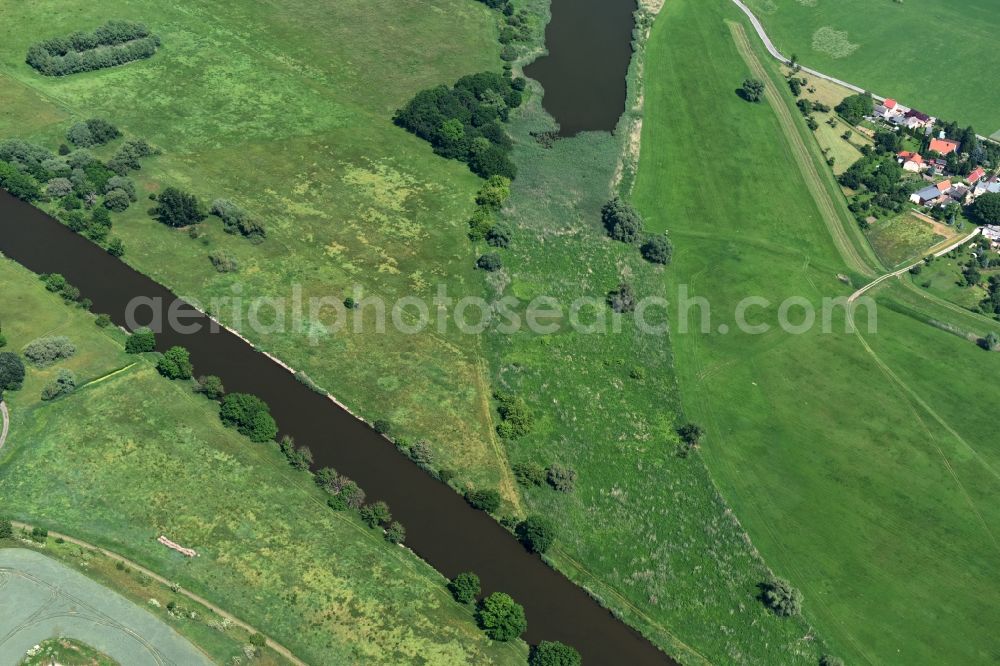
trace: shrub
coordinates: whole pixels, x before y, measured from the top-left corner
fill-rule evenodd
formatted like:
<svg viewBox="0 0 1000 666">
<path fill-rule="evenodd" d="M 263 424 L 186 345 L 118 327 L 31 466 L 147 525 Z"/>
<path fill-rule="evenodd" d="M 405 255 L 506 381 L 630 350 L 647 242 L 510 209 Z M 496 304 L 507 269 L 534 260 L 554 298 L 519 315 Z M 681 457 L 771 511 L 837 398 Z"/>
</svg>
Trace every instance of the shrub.
<svg viewBox="0 0 1000 666">
<path fill-rule="evenodd" d="M 636 241 L 643 224 L 640 214 L 630 205 L 616 197 L 602 207 L 602 220 L 608 235 L 618 241 L 630 243 Z"/>
<path fill-rule="evenodd" d="M 25 368 L 22 360 L 15 352 L 0 352 L 0 396 L 4 390 L 17 390 L 21 388 L 25 375 Z"/>
<path fill-rule="evenodd" d="M 225 394 L 224 386 L 222 381 L 217 375 L 199 376 L 196 391 L 212 400 L 220 400 Z"/>
<path fill-rule="evenodd" d="M 41 194 L 41 190 L 37 181 L 33 176 L 6 162 L 0 160 L 0 189 L 4 189 L 14 197 L 30 202 L 39 198 Z"/>
<path fill-rule="evenodd" d="M 220 417 L 225 425 L 236 428 L 239 432 L 255 442 L 263 442 L 273 440 L 277 433 L 277 426 L 266 403 L 256 396 L 244 393 L 233 393 L 225 396 L 220 407 Z"/>
<path fill-rule="evenodd" d="M 498 175 L 490 177 L 477 193 L 476 204 L 490 208 L 497 209 L 501 208 L 510 195 L 510 189 L 511 181 L 508 177 Z"/>
<path fill-rule="evenodd" d="M 577 477 L 576 471 L 569 467 L 556 463 L 547 468 L 547 481 L 554 489 L 560 492 L 568 493 L 574 490 Z"/>
<path fill-rule="evenodd" d="M 676 430 L 678 435 L 684 443 L 690 447 L 694 447 L 698 446 L 704 433 L 701 427 L 694 423 L 690 422 L 683 425 Z"/>
<path fill-rule="evenodd" d="M 506 439 L 516 439 L 525 435 L 530 431 L 533 425 L 533 418 L 525 401 L 519 396 L 506 392 L 498 392 L 494 395 L 498 402 L 498 413 L 502 421 L 497 427 L 498 433 Z"/>
<path fill-rule="evenodd" d="M 310 449 L 306 446 L 296 447 L 293 437 L 285 435 L 279 444 L 279 449 L 286 458 L 291 466 L 299 470 L 308 470 L 311 466 L 314 460 Z"/>
<path fill-rule="evenodd" d="M 13 538 L 14 534 L 13 527 L 11 521 L 3 518 L 0 522 L 0 539 L 8 539 Z"/>
<path fill-rule="evenodd" d="M 263 240 L 266 235 L 263 225 L 258 221 L 252 218 L 246 211 L 230 200 L 226 199 L 215 199 L 210 210 L 212 214 L 218 216 L 223 222 L 223 227 L 226 232 L 232 234 L 238 233 L 252 240 Z"/>
<path fill-rule="evenodd" d="M 90 33 L 76 32 L 68 36 L 49 39 L 32 45 L 26 54 L 26 63 L 42 74 L 48 76 L 61 76 L 115 66 L 136 60 L 150 57 L 155 53 L 160 42 L 158 37 L 151 34 L 144 24 L 123 20 L 111 20 Z M 94 119 L 112 128 L 107 122 Z"/>
<path fill-rule="evenodd" d="M 186 380 L 191 378 L 193 374 L 193 368 L 188 350 L 180 346 L 173 346 L 165 352 L 163 356 L 159 359 L 156 366 L 161 375 L 171 380 L 181 379 Z"/>
<path fill-rule="evenodd" d="M 107 251 L 112 257 L 120 257 L 124 255 L 125 251 L 125 246 L 123 241 L 117 237 L 112 237 L 108 240 Z"/>
<path fill-rule="evenodd" d="M 557 641 L 542 641 L 531 650 L 529 657 L 529 666 L 581 666 L 582 658 L 576 649 Z"/>
<path fill-rule="evenodd" d="M 463 572 L 453 577 L 447 586 L 454 599 L 460 603 L 469 604 L 473 603 L 481 593 L 481 585 L 479 577 L 474 572 Z"/>
<path fill-rule="evenodd" d="M 35 365 L 45 366 L 59 360 L 73 356 L 76 352 L 76 348 L 66 336 L 51 336 L 36 339 L 27 345 L 24 350 L 24 356 Z"/>
<path fill-rule="evenodd" d="M 104 144 L 121 136 L 121 132 L 113 125 L 107 121 L 99 118 L 95 118 L 82 122 L 75 123 L 67 132 L 67 140 L 76 146 L 84 148 Z"/>
<path fill-rule="evenodd" d="M 540 515 L 531 515 L 517 526 L 516 535 L 523 545 L 532 553 L 545 553 L 555 540 L 555 527 L 549 519 Z"/>
<path fill-rule="evenodd" d="M 819 661 L 819 666 L 844 666 L 844 661 L 836 656 L 828 655 L 823 655 Z"/>
<path fill-rule="evenodd" d="M 481 601 L 477 613 L 477 618 L 479 625 L 492 640 L 501 641 L 510 641 L 519 637 L 527 628 L 523 607 L 516 603 L 508 594 L 500 592 L 494 592 Z"/>
<path fill-rule="evenodd" d="M 359 514 L 361 518 L 369 527 L 373 528 L 385 523 L 388 523 L 392 518 L 388 505 L 383 501 L 379 501 L 361 507 Z"/>
<path fill-rule="evenodd" d="M 540 486 L 545 483 L 547 477 L 545 468 L 535 463 L 525 462 L 523 463 L 515 463 L 512 468 L 516 480 L 523 485 L 528 486 Z"/>
<path fill-rule="evenodd" d="M 391 424 L 388 420 L 384 419 L 376 419 L 373 424 L 373 427 L 376 432 L 384 435 L 389 433 L 391 429 Z"/>
<path fill-rule="evenodd" d="M 637 298 L 631 286 L 627 283 L 622 282 L 618 288 L 608 293 L 607 301 L 612 310 L 618 313 L 625 313 L 634 311 L 636 306 Z"/>
<path fill-rule="evenodd" d="M 153 214 L 160 222 L 175 228 L 183 227 L 200 222 L 205 216 L 201 209 L 200 204 L 195 196 L 173 187 L 167 187 L 157 198 L 158 205 L 153 208 Z"/>
<path fill-rule="evenodd" d="M 223 250 L 211 253 L 207 256 L 217 272 L 224 273 L 228 273 L 238 271 L 238 263 L 235 257 L 227 251 Z"/>
<path fill-rule="evenodd" d="M 666 265 L 671 262 L 673 248 L 669 240 L 666 235 L 656 235 L 651 237 L 642 245 L 641 250 L 642 256 L 648 261 L 655 263 Z"/>
<path fill-rule="evenodd" d="M 58 397 L 72 393 L 76 387 L 76 379 L 74 374 L 70 371 L 66 369 L 60 369 L 55 380 L 46 385 L 42 391 L 41 398 L 44 401 L 52 400 Z"/>
<path fill-rule="evenodd" d="M 492 214 L 488 208 L 480 206 L 476 208 L 468 222 L 469 226 L 468 236 L 471 240 L 475 241 L 484 239 L 493 227 L 494 223 Z"/>
<path fill-rule="evenodd" d="M 71 193 L 73 189 L 73 183 L 67 178 L 60 177 L 51 179 L 47 182 L 45 190 L 47 195 L 51 197 L 62 197 Z"/>
<path fill-rule="evenodd" d="M 775 614 L 785 617 L 801 614 L 802 597 L 801 592 L 791 586 L 788 581 L 780 578 L 775 578 L 770 581 L 761 585 L 762 590 L 761 599 Z"/>
<path fill-rule="evenodd" d="M 109 315 L 101 313 L 97 315 L 95 319 L 95 323 L 98 327 L 102 328 L 106 328 L 113 323 Z"/>
<path fill-rule="evenodd" d="M 125 348 L 127 353 L 132 354 L 150 352 L 154 351 L 156 343 L 155 339 L 155 335 L 149 328 L 140 328 L 135 331 L 127 338 Z"/>
<path fill-rule="evenodd" d="M 421 440 L 412 445 L 409 449 L 409 457 L 416 463 L 424 468 L 428 468 L 433 464 L 434 460 L 433 452 L 428 442 Z"/>
<path fill-rule="evenodd" d="M 119 148 L 107 164 L 108 169 L 120 176 L 124 176 L 131 170 L 138 170 L 142 167 L 139 159 L 159 152 L 143 139 L 127 139 Z"/>
<path fill-rule="evenodd" d="M 394 544 L 400 544 L 404 542 L 406 537 L 406 531 L 403 525 L 397 521 L 393 521 L 386 529 L 385 537 L 388 542 Z"/>
<path fill-rule="evenodd" d="M 491 513 L 497 512 L 501 504 L 501 498 L 498 491 L 491 489 L 476 489 L 467 491 L 465 497 L 469 504 L 474 508 Z"/>
</svg>

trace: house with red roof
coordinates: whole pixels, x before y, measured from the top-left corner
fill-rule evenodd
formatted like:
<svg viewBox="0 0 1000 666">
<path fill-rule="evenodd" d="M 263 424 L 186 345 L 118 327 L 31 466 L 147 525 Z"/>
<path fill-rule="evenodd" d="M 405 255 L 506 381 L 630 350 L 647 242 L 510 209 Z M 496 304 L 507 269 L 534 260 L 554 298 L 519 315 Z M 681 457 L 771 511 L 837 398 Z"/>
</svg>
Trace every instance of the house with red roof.
<svg viewBox="0 0 1000 666">
<path fill-rule="evenodd" d="M 919 153 L 908 151 L 902 151 L 897 154 L 898 160 L 904 170 L 915 173 L 917 173 L 928 168 L 928 165 Z"/>
<path fill-rule="evenodd" d="M 929 148 L 930 152 L 936 152 L 944 156 L 953 153 L 957 153 L 960 145 L 959 143 L 948 139 L 936 138 L 931 140 Z"/>
<path fill-rule="evenodd" d="M 970 185 L 975 185 L 979 180 L 985 176 L 985 171 L 981 166 L 978 167 L 967 176 L 967 180 Z"/>
</svg>

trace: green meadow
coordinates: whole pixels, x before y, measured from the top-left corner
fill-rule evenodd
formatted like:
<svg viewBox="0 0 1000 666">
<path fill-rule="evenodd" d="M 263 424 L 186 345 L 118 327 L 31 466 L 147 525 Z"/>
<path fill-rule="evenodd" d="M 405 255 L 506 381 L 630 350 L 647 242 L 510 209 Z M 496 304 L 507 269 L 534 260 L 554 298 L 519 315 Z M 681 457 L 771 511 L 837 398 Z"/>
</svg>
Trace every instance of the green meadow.
<svg viewBox="0 0 1000 666">
<path fill-rule="evenodd" d="M 263 630 L 308 663 L 524 663 L 524 643 L 491 643 L 475 625 L 470 609 L 453 602 L 440 575 L 406 549 L 388 544 L 380 533 L 368 528 L 354 514 L 331 511 L 309 474 L 290 468 L 275 446 L 255 444 L 221 425 L 216 404 L 193 392 L 191 382 L 172 382 L 159 376 L 150 359 L 124 354 L 122 333 L 94 326 L 94 317 L 50 294 L 35 276 L 9 260 L 0 260 L 0 315 L 9 349 L 18 350 L 40 335 L 65 335 L 78 347 L 75 356 L 42 369 L 30 367 L 23 389 L 7 394 L 12 423 L 7 442 L 0 454 L 0 510 L 5 516 L 60 531 L 115 551 L 152 569 Z M 63 368 L 74 371 L 78 387 L 74 393 L 50 402 L 40 401 L 41 388 Z M 206 634 L 207 650 L 225 664 L 235 655 L 222 654 L 210 627 L 186 626 L 193 641 Z M 156 543 L 160 534 L 199 551 L 191 560 Z"/>
<path fill-rule="evenodd" d="M 927 254 L 927 251 L 940 242 L 946 240 L 946 236 L 936 233 L 932 225 L 906 212 L 893 217 L 878 220 L 870 225 L 866 235 L 879 256 L 888 267 L 895 267 L 903 265 L 908 261 L 914 261 Z"/>
<path fill-rule="evenodd" d="M 787 56 L 797 55 L 801 64 L 912 106 L 932 115 L 975 127 L 982 136 L 1000 132 L 1000 93 L 995 74 L 1000 64 L 1000 55 L 994 47 L 1000 22 L 994 1 L 986 0 L 746 0 L 780 51 Z"/>
<path fill-rule="evenodd" d="M 882 271 L 854 241 L 832 180 L 822 177 L 825 196 L 811 176 L 819 151 L 796 111 L 787 122 L 792 96 L 754 36 L 740 35 L 740 12 L 728 4 L 676 0 L 655 24 L 648 48 L 643 151 L 633 196 L 652 230 L 669 229 L 677 251 L 664 280 L 672 295 L 682 286 L 710 303 L 712 323 L 707 333 L 680 333 L 677 312 L 671 335 L 683 413 L 707 430 L 701 454 L 719 488 L 769 566 L 804 592 L 804 616 L 831 651 L 849 663 L 937 663 L 943 654 L 956 663 L 988 663 L 1000 647 L 990 628 L 1000 616 L 988 600 L 998 593 L 989 573 L 1000 563 L 998 447 L 990 421 L 975 414 L 1000 397 L 995 383 L 982 380 L 1000 370 L 1000 356 L 981 351 L 972 341 L 997 325 L 898 281 L 878 289 L 876 332 L 868 333 L 864 307 L 860 311 L 861 334 L 845 332 L 842 313 L 832 309 L 830 333 L 818 324 L 800 335 L 780 330 L 776 305 L 790 297 L 801 298 L 822 314 L 822 299 L 851 293 L 837 275 Z M 690 154 L 710 154 L 727 187 L 717 191 L 687 177 Z M 736 333 L 734 313 L 741 299 L 763 296 L 773 305 L 749 310 L 749 323 L 770 325 L 763 334 Z M 748 104 L 733 92 L 748 74 L 764 72 L 770 84 L 763 104 Z M 852 243 L 831 242 L 829 211 L 835 212 Z M 791 309 L 790 322 L 801 323 L 802 306 Z M 688 319 L 697 332 L 698 309 Z M 801 155 L 802 137 L 813 156 Z"/>
<path fill-rule="evenodd" d="M 431 299 L 441 283 L 454 295 L 479 291 L 481 282 L 465 232 L 479 180 L 461 163 L 435 157 L 427 144 L 392 124 L 392 114 L 418 91 L 474 72 L 499 69 L 496 17 L 484 4 L 467 0 L 436 0 L 402 5 L 386 0 L 321 3 L 287 0 L 276 3 L 187 1 L 179 3 L 113 0 L 106 3 L 48 1 L 0 5 L 0 139 L 20 136 L 56 149 L 72 122 L 95 116 L 106 118 L 131 136 L 143 137 L 164 151 L 135 174 L 140 201 L 114 219 L 114 231 L 128 247 L 124 260 L 173 290 L 208 305 L 215 298 L 270 296 L 291 298 L 292 285 L 300 285 L 304 304 L 313 296 L 344 300 L 359 286 L 364 295 L 382 296 L 389 303 L 406 294 Z M 314 380 L 368 420 L 388 419 L 398 435 L 431 437 L 437 466 L 463 471 L 456 482 L 498 486 L 507 467 L 495 445 L 478 345 L 455 331 L 402 335 L 389 325 L 386 334 L 322 331 L 320 323 L 333 321 L 329 309 L 320 318 L 307 315 L 300 330 L 250 330 L 246 302 L 241 309 L 219 308 L 218 316 Z M 24 63 L 26 48 L 37 40 L 99 25 L 110 17 L 146 22 L 164 42 L 154 58 L 116 68 L 58 78 L 41 76 Z M 217 217 L 205 221 L 205 237 L 195 240 L 148 217 L 146 195 L 169 185 L 185 188 L 207 203 L 218 197 L 231 198 L 265 223 L 269 238 L 260 246 L 224 233 Z M 233 255 L 241 268 L 235 273 L 217 273 L 207 255 L 221 250 Z M 114 144 L 95 151 L 99 156 L 113 152 Z"/>
</svg>

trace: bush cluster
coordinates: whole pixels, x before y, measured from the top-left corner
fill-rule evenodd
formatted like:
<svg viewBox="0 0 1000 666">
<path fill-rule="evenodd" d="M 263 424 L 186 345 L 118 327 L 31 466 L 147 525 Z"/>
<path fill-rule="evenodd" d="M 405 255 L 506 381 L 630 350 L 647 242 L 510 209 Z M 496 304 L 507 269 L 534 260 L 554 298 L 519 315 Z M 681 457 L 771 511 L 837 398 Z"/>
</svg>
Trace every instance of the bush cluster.
<svg viewBox="0 0 1000 666">
<path fill-rule="evenodd" d="M 82 148 L 105 144 L 121 136 L 121 132 L 112 123 L 100 118 L 93 118 L 82 122 L 74 123 L 67 132 L 66 138 L 71 143 Z"/>
<path fill-rule="evenodd" d="M 45 386 L 41 394 L 41 400 L 48 401 L 73 392 L 76 387 L 76 380 L 75 376 L 71 371 L 61 368 L 55 380 Z"/>
<path fill-rule="evenodd" d="M 497 431 L 500 436 L 506 439 L 516 439 L 525 435 L 531 430 L 533 423 L 533 418 L 524 399 L 512 393 L 502 391 L 496 393 L 495 397 L 498 403 L 498 411 L 501 421 L 497 426 Z"/>
<path fill-rule="evenodd" d="M 225 425 L 236 428 L 239 432 L 255 442 L 264 442 L 273 440 L 277 434 L 277 425 L 270 413 L 269 406 L 262 400 L 256 396 L 244 393 L 232 393 L 225 396 L 220 406 L 220 417 Z"/>
<path fill-rule="evenodd" d="M 24 356 L 30 361 L 39 367 L 43 367 L 59 360 L 71 357 L 77 352 L 75 346 L 66 336 L 47 336 L 34 340 L 24 348 Z"/>
<path fill-rule="evenodd" d="M 144 24 L 129 21 L 111 20 L 90 33 L 75 32 L 66 37 L 57 37 L 34 44 L 28 50 L 25 62 L 45 76 L 61 76 L 115 66 L 150 57 L 155 53 L 160 43 L 159 37 L 151 33 Z"/>
<path fill-rule="evenodd" d="M 513 143 L 500 123 L 507 120 L 510 110 L 519 107 L 522 101 L 521 89 L 523 85 L 504 75 L 488 72 L 465 76 L 457 81 L 453 87 L 441 86 L 420 92 L 393 117 L 395 123 L 431 143 L 435 152 L 445 157 L 466 162 L 472 171 L 485 178 L 497 175 L 512 179 L 516 176 L 516 168 L 509 156 Z"/>
<path fill-rule="evenodd" d="M 222 219 L 224 231 L 231 234 L 239 234 L 255 242 L 262 242 L 266 236 L 265 228 L 259 221 L 253 218 L 242 208 L 228 199 L 216 199 L 212 203 L 210 212 Z"/>
</svg>

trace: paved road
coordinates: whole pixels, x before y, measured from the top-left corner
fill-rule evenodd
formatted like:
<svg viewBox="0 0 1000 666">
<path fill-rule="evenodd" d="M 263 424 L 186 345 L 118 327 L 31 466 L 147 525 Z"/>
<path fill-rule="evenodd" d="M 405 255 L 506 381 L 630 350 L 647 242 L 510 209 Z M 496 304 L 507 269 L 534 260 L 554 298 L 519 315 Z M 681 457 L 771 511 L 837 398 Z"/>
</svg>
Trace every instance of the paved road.
<svg viewBox="0 0 1000 666">
<path fill-rule="evenodd" d="M 766 32 L 762 24 L 756 16 L 742 0 L 732 0 L 747 16 L 771 55 L 784 64 L 791 64 L 790 59 L 784 56 L 776 47 Z M 858 93 L 870 92 L 861 87 L 804 66 L 799 65 L 802 71 L 817 77 L 840 85 Z M 981 135 L 976 135 L 980 140 L 989 141 L 996 143 L 1000 143 L 993 138 Z M 873 98 L 881 103 L 886 97 L 872 93 Z"/>
<path fill-rule="evenodd" d="M 119 663 L 134 666 L 211 666 L 211 660 L 161 619 L 109 589 L 64 564 L 35 551 L 22 548 L 2 548 L 0 552 L 0 664 L 18 664 L 28 649 L 48 638 L 63 636 L 77 639 L 112 657 Z"/>
<path fill-rule="evenodd" d="M 136 570 L 165 585 L 169 586 L 174 584 L 164 577 L 141 565 L 118 554 L 73 537 L 50 530 L 48 534 L 52 538 L 61 538 L 70 543 L 98 552 L 114 560 L 121 562 L 130 568 Z M 178 593 L 208 608 L 220 616 L 227 619 L 236 625 L 251 633 L 263 633 L 200 596 L 180 587 Z M 267 645 L 287 659 L 298 666 L 308 666 L 305 662 L 299 659 L 287 648 L 267 637 Z M 31 529 L 33 526 L 16 521 L 11 521 L 15 527 Z"/>
<path fill-rule="evenodd" d="M 921 260 L 888 274 L 882 276 L 854 292 L 849 298 L 847 302 L 852 303 L 867 291 L 884 282 L 892 278 L 903 274 L 915 266 L 923 263 L 922 258 Z M 977 227 L 975 231 L 943 249 L 938 251 L 933 254 L 934 257 L 940 257 L 963 245 L 968 242 L 980 233 L 980 229 Z"/>
<path fill-rule="evenodd" d="M 0 400 L 0 420 L 2 420 L 2 427 L 0 427 L 0 448 L 2 448 L 6 440 L 9 429 L 9 414 L 7 406 L 4 401 Z"/>
</svg>

